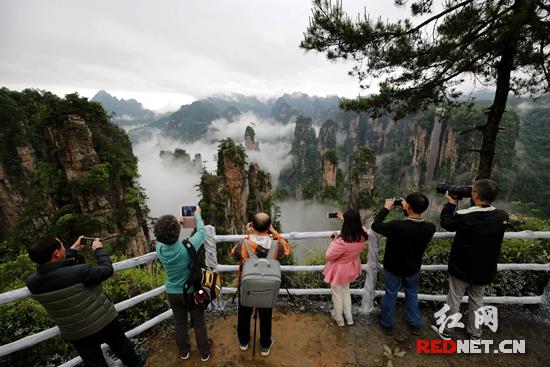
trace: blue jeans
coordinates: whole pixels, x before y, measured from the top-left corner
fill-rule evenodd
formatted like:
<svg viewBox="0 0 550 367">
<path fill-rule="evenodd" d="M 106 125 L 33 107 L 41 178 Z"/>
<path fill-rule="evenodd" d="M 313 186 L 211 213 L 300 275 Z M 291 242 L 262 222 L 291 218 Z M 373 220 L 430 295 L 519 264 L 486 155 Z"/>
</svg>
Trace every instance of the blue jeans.
<svg viewBox="0 0 550 367">
<path fill-rule="evenodd" d="M 393 328 L 394 324 L 394 317 L 398 291 L 402 282 L 405 294 L 406 321 L 412 326 L 420 326 L 422 323 L 422 318 L 418 306 L 418 298 L 417 294 L 420 277 L 420 271 L 413 275 L 409 276 L 397 276 L 384 269 L 384 281 L 385 295 L 382 297 L 380 305 L 382 310 L 380 321 L 381 325 L 387 328 Z"/>
</svg>

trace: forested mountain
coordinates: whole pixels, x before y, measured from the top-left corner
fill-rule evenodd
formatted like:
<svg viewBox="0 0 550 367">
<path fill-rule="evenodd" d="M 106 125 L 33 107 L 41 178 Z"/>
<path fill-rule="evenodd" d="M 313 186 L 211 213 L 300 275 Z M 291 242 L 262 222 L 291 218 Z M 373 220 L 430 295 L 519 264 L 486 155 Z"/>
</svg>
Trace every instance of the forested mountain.
<svg viewBox="0 0 550 367">
<path fill-rule="evenodd" d="M 374 118 L 365 113 L 342 112 L 339 108 L 340 97 L 315 97 L 300 93 L 286 94 L 276 98 L 263 99 L 242 95 L 214 96 L 185 105 L 172 114 L 143 127 L 129 132 L 131 140 L 149 139 L 152 131 L 160 132 L 163 136 L 187 142 L 203 139 L 211 143 L 216 142 L 207 136 L 213 120 L 224 119 L 230 124 L 244 113 L 251 113 L 260 118 L 275 120 L 283 125 L 297 123 L 291 150 L 292 164 L 282 171 L 277 187 L 285 190 L 278 192 L 298 198 L 340 199 L 347 202 L 358 195 L 352 193 L 352 155 L 359 149 L 367 148 L 372 150 L 376 163 L 368 175 L 374 175 L 374 187 L 368 187 L 368 196 L 396 196 L 414 188 L 431 191 L 437 182 L 443 181 L 455 184 L 468 184 L 476 174 L 481 144 L 481 130 L 488 102 L 482 99 L 491 96 L 491 91 L 481 91 L 472 96 L 476 98 L 474 104 L 439 110 L 434 107 L 396 121 L 385 114 Z M 493 176 L 501 186 L 500 198 L 507 201 L 538 202 L 550 196 L 543 183 L 547 181 L 548 167 L 546 145 L 549 96 L 536 101 L 519 98 L 510 98 L 510 106 L 504 116 L 498 136 Z M 544 215 L 550 214 L 547 210 L 541 209 Z M 255 144 L 262 144 L 261 140 L 256 139 Z"/>
<path fill-rule="evenodd" d="M 89 102 L 75 94 L 68 95 L 62 99 L 50 93 L 31 90 L 17 92 L 2 88 L 0 92 L 0 198 L 0 235 L 2 255 L 6 260 L 24 250 L 24 246 L 41 235 L 53 233 L 69 245 L 81 234 L 89 236 L 106 237 L 117 236 L 109 243 L 116 252 L 134 256 L 149 252 L 149 235 L 145 221 L 143 195 L 136 182 L 138 176 L 136 159 L 133 154 L 127 134 L 109 120 L 109 116 L 99 103 Z"/>
</svg>

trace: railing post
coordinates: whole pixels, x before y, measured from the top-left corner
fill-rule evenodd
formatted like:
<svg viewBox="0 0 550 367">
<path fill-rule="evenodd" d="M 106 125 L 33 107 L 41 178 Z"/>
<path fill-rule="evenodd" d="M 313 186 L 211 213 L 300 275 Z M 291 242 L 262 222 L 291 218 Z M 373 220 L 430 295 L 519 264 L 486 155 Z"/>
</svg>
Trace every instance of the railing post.
<svg viewBox="0 0 550 367">
<path fill-rule="evenodd" d="M 218 268 L 217 252 L 216 250 L 217 246 L 216 237 L 216 231 L 214 226 L 210 225 L 205 225 L 206 233 L 204 242 L 205 254 L 205 262 L 206 266 L 216 269 Z M 222 309 L 224 308 L 224 302 L 221 298 L 215 300 L 210 303 L 209 308 Z"/>
<path fill-rule="evenodd" d="M 216 249 L 216 231 L 214 226 L 210 225 L 205 225 L 206 233 L 204 244 L 205 252 L 205 260 L 206 266 L 216 269 L 218 266 L 217 254 Z"/>
<path fill-rule="evenodd" d="M 547 318 L 550 313 L 550 280 L 549 280 L 546 286 L 542 295 L 542 309 L 543 313 L 542 314 Z"/>
<path fill-rule="evenodd" d="M 379 236 L 377 233 L 369 229 L 368 234 L 369 234 L 368 245 L 367 270 L 363 292 L 363 296 L 360 311 L 361 313 L 366 314 L 373 312 L 375 310 L 374 303 L 375 292 L 377 279 L 378 265 Z"/>
</svg>

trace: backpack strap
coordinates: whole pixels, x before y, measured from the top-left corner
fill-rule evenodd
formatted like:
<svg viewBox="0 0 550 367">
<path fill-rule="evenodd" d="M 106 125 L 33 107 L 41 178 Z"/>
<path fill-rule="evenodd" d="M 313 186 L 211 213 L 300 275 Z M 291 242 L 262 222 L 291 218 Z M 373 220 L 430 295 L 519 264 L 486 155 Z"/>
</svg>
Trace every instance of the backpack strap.
<svg viewBox="0 0 550 367">
<path fill-rule="evenodd" d="M 248 241 L 249 240 L 243 239 L 243 242 L 248 253 L 250 258 L 257 258 L 257 257 L 256 253 L 252 251 Z"/>
<path fill-rule="evenodd" d="M 191 262 L 188 268 L 189 270 L 189 276 L 184 286 L 184 294 L 187 294 L 191 286 L 196 290 L 200 289 L 201 285 L 202 272 L 200 270 L 200 266 L 197 253 L 193 245 L 189 241 L 188 239 L 184 239 L 182 242 L 187 251 L 188 254 L 191 259 Z"/>
<path fill-rule="evenodd" d="M 272 258 L 276 260 L 277 260 L 277 250 L 279 245 L 278 241 L 271 240 L 271 243 L 270 248 L 267 255 L 267 258 Z"/>
</svg>

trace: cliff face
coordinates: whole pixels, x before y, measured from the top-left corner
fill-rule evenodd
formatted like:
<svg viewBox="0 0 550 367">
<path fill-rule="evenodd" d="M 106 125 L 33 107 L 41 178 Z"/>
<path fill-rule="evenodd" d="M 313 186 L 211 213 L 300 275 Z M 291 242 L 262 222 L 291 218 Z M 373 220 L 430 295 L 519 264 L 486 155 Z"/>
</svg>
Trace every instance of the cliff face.
<svg viewBox="0 0 550 367">
<path fill-rule="evenodd" d="M 288 188 L 295 198 L 299 200 L 313 198 L 318 192 L 320 187 L 321 167 L 322 163 L 315 132 L 313 128 L 311 119 L 301 116 L 297 118 L 292 147 L 290 153 L 292 157 L 292 165 L 281 172 L 280 179 L 282 185 Z"/>
<path fill-rule="evenodd" d="M 373 119 L 361 114 L 344 121 L 344 130 L 349 151 L 351 147 L 370 146 L 380 158 L 377 165 L 376 185 L 379 189 L 382 196 L 394 196 L 405 192 L 411 188 L 430 190 L 436 182 L 444 181 L 456 184 L 469 184 L 477 172 L 479 153 L 475 151 L 481 146 L 481 131 L 475 128 L 483 122 L 485 117 L 482 106 L 475 106 L 470 109 L 463 107 L 450 109 L 446 111 L 432 109 L 398 121 L 393 120 L 386 116 Z M 515 180 L 514 143 L 518 137 L 519 119 L 514 113 L 506 113 L 502 124 L 503 128 L 497 139 L 497 153 L 495 157 L 494 179 L 501 183 L 505 193 L 511 190 L 510 180 Z"/>
<path fill-rule="evenodd" d="M 259 145 L 260 144 L 255 141 L 255 133 L 254 129 L 250 126 L 247 126 L 246 128 L 244 137 L 245 147 L 246 150 L 259 150 Z"/>
<path fill-rule="evenodd" d="M 336 187 L 337 179 L 337 161 L 332 160 L 330 156 L 326 155 L 323 158 L 322 182 L 321 183 L 323 187 Z M 335 153 L 334 150 L 330 151 Z"/>
<path fill-rule="evenodd" d="M 199 204 L 202 208 L 203 218 L 209 223 L 215 226 L 218 233 L 244 233 L 246 224 L 251 220 L 251 216 L 257 212 L 261 211 L 271 214 L 271 182 L 270 175 L 260 170 L 257 164 L 250 164 L 247 171 L 246 155 L 243 147 L 234 143 L 230 138 L 221 141 L 218 150 L 218 163 L 216 175 L 204 171 L 201 177 L 200 189 L 202 198 Z"/>
<path fill-rule="evenodd" d="M 348 170 L 348 177 L 350 184 L 350 205 L 357 209 L 365 209 L 372 206 L 374 194 L 374 183 L 376 168 L 376 155 L 372 149 L 364 147 L 356 149 L 351 155 Z"/>
<path fill-rule="evenodd" d="M 318 149 L 322 157 L 328 150 L 335 150 L 337 141 L 336 140 L 336 134 L 337 126 L 335 122 L 331 120 L 327 120 L 322 126 L 319 132 L 318 145 Z"/>
<path fill-rule="evenodd" d="M 218 163 L 222 163 L 221 171 L 218 164 L 219 173 L 224 179 L 224 184 L 228 195 L 226 200 L 228 213 L 228 218 L 232 218 L 227 224 L 230 231 L 234 233 L 243 233 L 247 222 L 246 213 L 246 201 L 248 192 L 245 169 L 245 161 L 239 159 L 231 147 L 227 147 L 220 152 Z"/>
<path fill-rule="evenodd" d="M 27 90 L 20 93 L 1 89 L 0 94 L 0 103 L 3 107 L 0 118 L 8 125 L 0 141 L 2 153 L 15 152 L 8 156 L 2 154 L 0 165 L 0 213 L 1 239 L 19 244 L 14 253 L 21 250 L 21 244 L 27 243 L 46 233 L 55 233 L 66 243 L 71 243 L 80 234 L 101 237 L 118 236 L 112 244 L 114 250 L 133 256 L 144 254 L 149 250 L 148 232 L 144 219 L 142 194 L 132 183 L 137 176 L 137 167 L 126 135 L 109 121 L 105 112 L 100 106 L 70 94 L 63 100 L 48 93 L 41 93 Z"/>
<path fill-rule="evenodd" d="M 249 219 L 257 212 L 264 212 L 271 213 L 272 197 L 272 188 L 270 175 L 260 169 L 256 163 L 251 163 L 247 174 L 248 180 L 247 216 Z"/>
</svg>

